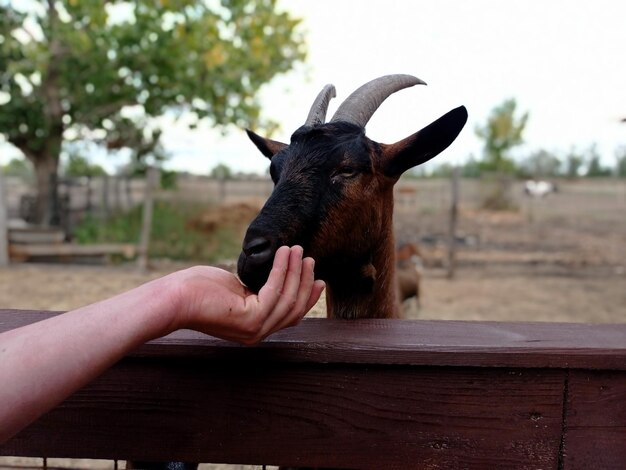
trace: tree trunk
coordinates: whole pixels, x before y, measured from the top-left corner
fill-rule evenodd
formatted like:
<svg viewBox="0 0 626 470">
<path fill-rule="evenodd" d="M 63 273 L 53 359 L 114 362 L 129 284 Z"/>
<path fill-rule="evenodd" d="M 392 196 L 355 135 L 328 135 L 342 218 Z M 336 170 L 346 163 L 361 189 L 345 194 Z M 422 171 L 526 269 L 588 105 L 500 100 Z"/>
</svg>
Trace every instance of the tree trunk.
<svg viewBox="0 0 626 470">
<path fill-rule="evenodd" d="M 63 138 L 63 110 L 61 102 L 59 86 L 59 65 L 64 54 L 62 44 L 57 34 L 59 20 L 54 0 L 47 0 L 47 8 L 50 25 L 49 55 L 46 72 L 43 77 L 42 84 L 42 96 L 44 100 L 44 117 L 46 121 L 47 135 L 45 143 L 42 150 L 34 155 L 27 155 L 34 164 L 37 182 L 37 193 L 35 215 L 35 223 L 46 226 L 55 225 L 60 225 L 60 212 L 57 183 L 58 177 L 58 166 Z"/>
<path fill-rule="evenodd" d="M 45 226 L 58 225 L 60 221 L 60 212 L 57 183 L 58 177 L 58 155 L 53 154 L 47 154 L 39 155 L 33 162 L 35 170 L 37 186 L 37 193 L 34 220 L 36 224 Z"/>
</svg>

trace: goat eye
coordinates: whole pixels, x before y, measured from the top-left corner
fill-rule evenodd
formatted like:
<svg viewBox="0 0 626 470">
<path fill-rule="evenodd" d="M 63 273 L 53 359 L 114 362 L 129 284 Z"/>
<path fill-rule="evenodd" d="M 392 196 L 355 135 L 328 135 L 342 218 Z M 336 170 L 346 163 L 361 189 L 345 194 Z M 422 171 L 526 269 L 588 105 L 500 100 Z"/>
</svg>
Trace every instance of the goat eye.
<svg viewBox="0 0 626 470">
<path fill-rule="evenodd" d="M 347 168 L 342 168 L 344 169 L 339 169 L 334 172 L 331 177 L 331 182 L 336 184 L 349 181 L 353 179 L 359 175 L 359 172 L 353 169 Z"/>
<path fill-rule="evenodd" d="M 334 175 L 334 179 L 338 177 L 343 179 L 347 179 L 355 177 L 358 173 L 355 169 L 351 168 L 341 168 L 336 171 Z"/>
</svg>

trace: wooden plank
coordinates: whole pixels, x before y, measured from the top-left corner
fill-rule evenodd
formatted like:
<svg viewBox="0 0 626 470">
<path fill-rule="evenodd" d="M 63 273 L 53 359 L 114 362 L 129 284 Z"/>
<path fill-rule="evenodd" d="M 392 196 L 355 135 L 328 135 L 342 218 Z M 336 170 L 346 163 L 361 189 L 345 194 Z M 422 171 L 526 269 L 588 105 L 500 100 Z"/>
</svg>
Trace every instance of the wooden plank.
<svg viewBox="0 0 626 470">
<path fill-rule="evenodd" d="M 243 347 L 188 330 L 182 330 L 144 345 L 133 352 L 133 356 L 157 358 L 220 358 L 227 355 L 231 360 L 237 356 L 242 362 L 255 361 L 380 364 L 494 367 L 626 370 L 626 324 L 589 324 L 441 321 L 377 320 L 348 321 L 323 319 L 305 319 L 299 326 L 278 332 L 255 348 Z M 0 332 L 52 316 L 53 312 L 0 310 Z"/>
<path fill-rule="evenodd" d="M 621 470 L 626 467 L 626 372 L 586 371 L 571 371 L 568 381 L 568 397 L 566 406 L 565 431 L 563 447 L 564 461 L 564 469 L 612 469 Z"/>
<path fill-rule="evenodd" d="M 257 348 L 240 347 L 186 330 L 146 344 L 0 448 L 0 454 L 157 460 L 188 460 L 237 463 L 378 468 L 622 468 L 626 458 L 626 386 L 624 325 L 602 325 L 378 320 L 349 322 L 311 319 L 292 329 L 276 334 Z M 58 314 L 54 312 L 0 310 L 0 332 Z"/>
<path fill-rule="evenodd" d="M 42 245 L 55 244 L 59 244 L 63 242 L 65 238 L 65 233 L 60 229 L 56 228 L 34 227 L 21 227 L 19 228 L 11 228 L 9 231 L 9 242 L 13 244 L 37 244 Z"/>
<path fill-rule="evenodd" d="M 59 243 L 57 244 L 24 244 L 26 245 L 12 244 L 10 247 L 10 253 L 12 257 L 22 257 L 51 256 L 95 256 L 115 254 L 119 254 L 131 259 L 136 254 L 136 246 L 132 244 L 99 244 L 81 245 L 70 243 Z"/>
<path fill-rule="evenodd" d="M 160 360 L 129 357 L 0 448 L 0 454 L 113 458 L 161 461 L 173 460 L 355 468 L 530 468 L 557 469 L 560 438 L 564 374 L 561 370 L 540 371 L 515 369 L 459 368 L 335 364 L 243 363 L 239 361 L 195 359 Z"/>
</svg>

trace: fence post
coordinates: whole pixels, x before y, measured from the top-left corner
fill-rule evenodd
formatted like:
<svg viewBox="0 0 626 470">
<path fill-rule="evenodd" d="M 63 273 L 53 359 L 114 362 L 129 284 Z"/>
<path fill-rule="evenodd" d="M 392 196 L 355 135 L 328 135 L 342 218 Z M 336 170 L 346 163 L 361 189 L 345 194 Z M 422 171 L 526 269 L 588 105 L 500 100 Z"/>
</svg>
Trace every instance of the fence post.
<svg viewBox="0 0 626 470">
<path fill-rule="evenodd" d="M 102 178 L 102 209 L 101 213 L 104 220 L 108 220 L 110 214 L 109 197 L 109 176 L 105 174 Z"/>
<path fill-rule="evenodd" d="M 0 267 L 9 265 L 8 242 L 8 213 L 6 195 L 3 174 L 0 168 Z"/>
<path fill-rule="evenodd" d="M 151 229 L 153 214 L 153 204 L 154 190 L 156 189 L 158 182 L 159 172 L 157 168 L 149 167 L 146 173 L 146 181 L 143 212 L 142 225 L 138 250 L 138 266 L 140 270 L 145 271 L 148 269 L 148 255 Z"/>
<path fill-rule="evenodd" d="M 454 278 L 456 267 L 456 240 L 457 232 L 458 210 L 459 188 L 459 167 L 455 166 L 452 173 L 452 177 L 451 181 L 452 183 L 451 189 L 452 193 L 450 212 L 448 246 L 447 278 L 450 279 Z"/>
<path fill-rule="evenodd" d="M 120 175 L 115 175 L 113 180 L 114 202 L 113 200 L 114 211 L 119 212 L 121 209 L 121 200 L 120 193 L 121 189 L 120 184 Z"/>
<path fill-rule="evenodd" d="M 87 176 L 86 179 L 86 193 L 85 212 L 89 215 L 91 215 L 92 209 L 92 205 L 91 201 L 92 195 L 92 176 Z"/>
<path fill-rule="evenodd" d="M 124 178 L 125 184 L 126 205 L 125 210 L 130 210 L 133 206 L 132 190 L 131 183 L 132 185 L 132 180 L 129 174 L 126 174 Z"/>
</svg>

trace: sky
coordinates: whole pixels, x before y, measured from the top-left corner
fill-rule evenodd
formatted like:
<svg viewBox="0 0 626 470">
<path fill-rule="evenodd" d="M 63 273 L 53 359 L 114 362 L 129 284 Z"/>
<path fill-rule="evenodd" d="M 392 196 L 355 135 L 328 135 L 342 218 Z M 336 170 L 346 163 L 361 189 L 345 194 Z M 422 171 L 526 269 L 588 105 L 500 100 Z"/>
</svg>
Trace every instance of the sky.
<svg viewBox="0 0 626 470">
<path fill-rule="evenodd" d="M 260 90 L 264 115 L 282 126 L 274 138 L 288 142 L 291 133 L 303 124 L 313 99 L 325 84 L 333 83 L 338 97 L 331 101 L 328 117 L 355 88 L 376 77 L 393 73 L 412 74 L 427 82 L 429 86 L 416 86 L 396 93 L 386 100 L 367 125 L 367 136 L 379 142 L 392 143 L 413 133 L 453 108 L 463 104 L 468 108 L 469 120 L 464 130 L 452 146 L 434 160 L 438 163 L 463 162 L 470 155 L 481 156 L 482 144 L 473 131 L 477 126 L 484 124 L 493 108 L 508 98 L 516 98 L 520 112 L 527 111 L 531 114 L 524 134 L 525 144 L 516 151 L 520 156 L 542 148 L 561 155 L 573 148 L 583 150 L 596 143 L 605 164 L 613 164 L 616 147 L 626 144 L 626 105 L 626 3 L 612 0 L 491 1 L 483 0 L 464 1 L 320 0 L 279 0 L 279 8 L 301 18 L 308 49 L 307 60 L 285 75 L 278 77 Z M 206 124 L 191 132 L 183 123 L 167 123 L 164 142 L 171 157 L 166 167 L 206 175 L 215 164 L 223 163 L 238 171 L 265 173 L 268 162 L 248 140 L 243 130 L 230 127 L 225 135 Z M 110 169 L 124 161 L 97 158 Z"/>
</svg>

